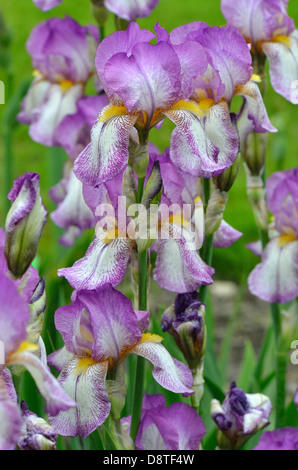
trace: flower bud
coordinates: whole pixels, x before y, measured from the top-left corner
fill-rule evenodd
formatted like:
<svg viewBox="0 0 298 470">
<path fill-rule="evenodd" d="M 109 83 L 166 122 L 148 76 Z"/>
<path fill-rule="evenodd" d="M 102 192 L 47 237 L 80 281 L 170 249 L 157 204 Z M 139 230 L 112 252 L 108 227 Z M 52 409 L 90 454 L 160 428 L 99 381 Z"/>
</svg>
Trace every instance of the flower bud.
<svg viewBox="0 0 298 470">
<path fill-rule="evenodd" d="M 257 176 L 261 174 L 264 166 L 267 146 L 267 137 L 268 137 L 266 133 L 259 133 L 251 132 L 247 137 L 241 145 L 241 153 L 244 160 L 252 175 Z"/>
<path fill-rule="evenodd" d="M 257 226 L 261 230 L 267 230 L 268 226 L 268 213 L 265 194 L 265 190 L 263 182 L 261 175 L 256 176 L 250 173 L 249 169 L 247 169 L 247 195 L 252 207 Z"/>
<path fill-rule="evenodd" d="M 8 195 L 8 199 L 12 200 L 12 205 L 7 216 L 5 225 L 6 237 L 4 250 L 8 268 L 15 278 L 20 278 L 26 272 L 36 255 L 38 246 L 44 225 L 46 221 L 47 212 L 43 205 L 40 193 L 40 176 L 36 173 L 29 172 L 15 180 L 12 188 Z"/>
<path fill-rule="evenodd" d="M 104 4 L 104 0 L 92 0 L 92 12 L 99 26 L 104 26 L 109 14 L 108 10 L 105 8 Z"/>
<path fill-rule="evenodd" d="M 232 166 L 223 171 L 222 173 L 213 177 L 213 181 L 215 185 L 216 189 L 218 189 L 222 192 L 227 192 L 231 189 L 238 174 L 240 163 L 240 154 L 238 154 L 238 155 Z"/>
<path fill-rule="evenodd" d="M 267 396 L 260 394 L 246 394 L 241 389 L 237 388 L 235 383 L 232 383 L 228 393 L 222 405 L 218 400 L 211 400 L 211 416 L 215 422 L 218 428 L 217 440 L 219 448 L 223 450 L 233 450 L 240 449 L 251 436 L 265 427 L 270 424 L 269 420 L 269 416 L 272 410 L 271 402 Z"/>
<path fill-rule="evenodd" d="M 204 355 L 206 346 L 205 342 L 206 338 L 205 317 L 205 305 L 199 302 L 197 292 L 180 294 L 176 297 L 175 304 L 167 309 L 162 316 L 161 326 L 164 331 L 168 331 L 174 337 L 176 342 L 191 370 L 195 371 L 201 359 Z"/>
<path fill-rule="evenodd" d="M 17 444 L 20 450 L 56 450 L 56 444 L 58 436 L 50 425 L 43 419 L 39 417 L 28 409 L 27 403 L 23 402 L 21 404 L 22 415 L 24 422 L 22 436 Z"/>
<path fill-rule="evenodd" d="M 228 199 L 228 193 L 220 191 L 219 189 L 215 189 L 211 195 L 208 204 L 206 212 L 205 223 L 205 235 L 208 236 L 216 232 L 219 228 L 222 222 L 225 209 Z"/>
</svg>

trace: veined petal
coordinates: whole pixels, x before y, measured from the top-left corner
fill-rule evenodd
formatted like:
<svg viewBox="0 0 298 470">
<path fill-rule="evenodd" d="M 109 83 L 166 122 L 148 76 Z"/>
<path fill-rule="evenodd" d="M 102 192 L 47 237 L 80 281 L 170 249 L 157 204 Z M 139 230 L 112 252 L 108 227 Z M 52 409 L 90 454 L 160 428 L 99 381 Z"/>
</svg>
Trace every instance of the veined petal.
<svg viewBox="0 0 298 470">
<path fill-rule="evenodd" d="M 123 279 L 133 246 L 133 242 L 128 239 L 119 239 L 117 238 L 107 244 L 99 238 L 95 238 L 88 249 L 84 257 L 76 262 L 71 268 L 58 269 L 58 276 L 64 276 L 73 288 L 77 290 L 87 289 L 91 290 L 106 284 L 118 285 Z"/>
<path fill-rule="evenodd" d="M 10 398 L 6 390 L 2 377 L 0 372 L 0 440 L 0 450 L 14 450 L 16 443 L 21 435 L 22 425 L 22 420 L 20 411 L 17 403 Z"/>
<path fill-rule="evenodd" d="M 190 249 L 190 235 L 186 229 L 172 225 L 169 229 L 169 238 L 164 240 L 160 239 L 155 242 L 155 249 L 157 254 L 156 265 L 153 274 L 153 278 L 161 288 L 178 293 L 192 292 L 198 289 L 203 284 L 208 285 L 213 283 L 212 277 L 214 270 L 203 262 L 199 255 L 198 251 Z"/>
<path fill-rule="evenodd" d="M 17 364 L 25 367 L 33 378 L 40 392 L 46 400 L 48 414 L 55 415 L 61 410 L 66 410 L 75 406 L 74 402 L 62 389 L 56 378 L 52 375 L 47 367 L 43 365 L 39 358 L 32 353 L 27 351 L 24 349 L 9 356 L 9 365 Z"/>
<path fill-rule="evenodd" d="M 116 365 L 120 358 L 122 349 L 135 345 L 141 338 L 141 333 L 138 328 L 137 316 L 132 307 L 131 301 L 120 292 L 113 288 L 110 284 L 94 291 L 78 291 L 76 303 L 78 299 L 88 313 L 91 323 L 94 339 L 94 344 L 92 350 L 92 357 L 95 361 L 102 360 L 103 357 L 108 358 L 112 358 Z"/>
<path fill-rule="evenodd" d="M 174 48 L 169 44 L 165 42 L 161 42 L 155 45 L 144 43 L 139 43 L 134 46 L 132 50 L 132 55 L 128 57 L 124 52 L 116 54 L 106 63 L 104 71 L 106 81 L 109 85 L 109 92 L 115 93 L 114 101 L 116 100 L 116 96 L 120 97 L 129 112 L 135 112 L 144 111 L 148 119 L 147 127 L 149 127 L 151 120 L 156 109 L 168 109 L 175 103 L 180 96 L 181 88 L 180 73 L 180 62 Z"/>
<path fill-rule="evenodd" d="M 143 357 L 151 362 L 154 368 L 152 374 L 156 381 L 163 387 L 175 393 L 181 393 L 186 395 L 190 395 L 194 393 L 191 388 L 193 381 L 191 371 L 182 363 L 173 358 L 161 344 L 151 341 L 150 342 L 150 336 L 148 341 L 144 341 L 133 347 L 130 351 L 133 353 Z"/>
<path fill-rule="evenodd" d="M 283 96 L 288 100 L 294 104 L 297 104 L 298 64 L 298 31 L 296 30 L 289 36 L 280 36 L 276 38 L 276 41 L 272 42 L 266 42 L 262 44 L 262 48 L 268 58 L 269 64 L 270 81 L 275 91 Z"/>
<path fill-rule="evenodd" d="M 59 350 L 54 352 L 48 356 L 47 361 L 49 365 L 53 366 L 57 371 L 61 372 L 64 366 L 73 358 L 74 358 L 74 355 L 67 350 L 65 346 L 60 349 Z"/>
<path fill-rule="evenodd" d="M 6 355 L 8 355 L 16 350 L 19 346 L 27 337 L 26 326 L 30 318 L 30 314 L 28 306 L 17 290 L 17 288 L 12 280 L 0 273 L 0 340 L 4 343 Z"/>
<path fill-rule="evenodd" d="M 57 433 L 61 435 L 73 437 L 79 435 L 85 438 L 105 421 L 109 414 L 111 405 L 109 399 L 105 386 L 106 375 L 108 368 L 108 361 L 98 363 L 94 363 L 84 368 L 80 363 L 81 359 L 80 356 L 68 361 L 58 379 L 65 393 L 73 399 L 76 403 L 77 407 L 64 411 L 60 411 L 55 417 L 49 416 L 51 424 Z"/>
<path fill-rule="evenodd" d="M 261 133 L 270 132 L 277 132 L 277 129 L 272 125 L 270 121 L 262 98 L 258 85 L 253 81 L 251 80 L 244 85 L 238 85 L 235 90 L 235 96 L 242 95 L 245 101 L 243 107 L 242 112 L 246 114 L 248 119 L 252 121 L 254 128 L 255 132 Z"/>
<path fill-rule="evenodd" d="M 179 106 L 175 105 L 172 109 L 164 113 L 168 117 L 176 124 L 176 128 L 171 134 L 170 157 L 174 164 L 182 171 L 201 177 L 213 175 L 221 173 L 226 167 L 217 163 L 219 150 L 206 136 L 201 117 L 203 117 L 201 109 L 195 103 L 183 102 L 178 102 Z"/>
<path fill-rule="evenodd" d="M 264 252 L 261 263 L 256 266 L 249 276 L 248 283 L 250 291 L 255 295 L 263 300 L 272 303 L 285 303 L 295 298 L 298 294 L 298 241 L 293 241 L 283 244 L 279 237 L 277 237 L 269 242 Z"/>
<path fill-rule="evenodd" d="M 240 239 L 243 235 L 242 233 L 235 229 L 233 227 L 223 220 L 218 230 L 215 232 L 214 237 L 213 244 L 214 248 L 226 248 L 231 247 L 233 243 Z"/>
<path fill-rule="evenodd" d="M 99 115 L 98 120 L 94 125 L 91 131 L 91 142 L 77 158 L 74 164 L 74 172 L 80 181 L 91 186 L 96 186 L 101 183 L 111 179 L 124 170 L 128 162 L 129 154 L 128 150 L 129 138 L 130 133 L 137 119 L 136 115 L 129 115 L 123 106 L 117 106 L 109 105 L 103 109 Z"/>
</svg>

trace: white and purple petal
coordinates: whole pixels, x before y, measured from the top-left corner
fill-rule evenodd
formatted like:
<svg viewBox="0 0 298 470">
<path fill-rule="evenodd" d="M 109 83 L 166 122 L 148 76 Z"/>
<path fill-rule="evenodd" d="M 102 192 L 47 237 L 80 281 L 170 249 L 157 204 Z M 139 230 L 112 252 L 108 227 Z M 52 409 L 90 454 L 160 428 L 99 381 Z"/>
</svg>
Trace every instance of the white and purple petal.
<svg viewBox="0 0 298 470">
<path fill-rule="evenodd" d="M 298 293 L 298 240 L 284 243 L 277 237 L 268 243 L 263 254 L 261 263 L 256 266 L 249 276 L 248 281 L 249 288 L 252 293 L 261 299 L 271 303 L 285 303 L 297 297 Z"/>
<path fill-rule="evenodd" d="M 242 233 L 235 229 L 233 227 L 223 220 L 219 228 L 214 234 L 213 244 L 214 248 L 227 248 L 231 247 L 233 243 L 240 239 L 243 235 Z"/>
<path fill-rule="evenodd" d="M 133 21 L 139 18 L 143 18 L 149 16 L 154 8 L 156 7 L 160 0 L 104 0 L 105 7 L 111 11 L 119 17 L 124 19 L 128 21 Z"/>
</svg>

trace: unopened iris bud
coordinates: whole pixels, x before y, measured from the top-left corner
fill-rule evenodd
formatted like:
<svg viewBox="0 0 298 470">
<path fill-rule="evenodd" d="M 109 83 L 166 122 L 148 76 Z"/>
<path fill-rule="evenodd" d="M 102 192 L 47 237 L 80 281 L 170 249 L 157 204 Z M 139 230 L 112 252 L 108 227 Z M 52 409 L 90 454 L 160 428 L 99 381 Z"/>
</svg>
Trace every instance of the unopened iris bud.
<svg viewBox="0 0 298 470">
<path fill-rule="evenodd" d="M 92 12 L 99 26 L 104 26 L 109 14 L 108 10 L 105 8 L 104 4 L 104 0 L 92 0 Z"/>
<path fill-rule="evenodd" d="M 191 370 L 195 370 L 205 353 L 205 341 L 206 337 L 205 330 L 205 305 L 199 302 L 197 292 L 192 293 L 178 294 L 175 301 L 175 304 L 167 309 L 162 316 L 161 326 L 164 331 L 168 331 L 174 338 L 179 348 L 182 352 Z"/>
<path fill-rule="evenodd" d="M 6 219 L 5 228 L 6 234 L 4 250 L 8 268 L 15 278 L 20 278 L 26 272 L 36 255 L 43 228 L 46 221 L 47 212 L 43 205 L 40 193 L 40 176 L 36 173 L 28 172 L 15 180 L 12 188 L 8 195 L 8 199 L 12 200 L 12 205 L 9 211 Z"/>
<path fill-rule="evenodd" d="M 217 400 L 211 400 L 211 416 L 215 422 L 218 428 L 217 440 L 219 448 L 223 450 L 236 450 L 241 448 L 251 436 L 270 424 L 269 417 L 272 410 L 271 402 L 267 396 L 260 394 L 245 394 L 243 390 L 237 388 L 235 383 L 232 383 L 228 394 L 222 404 Z"/>
<path fill-rule="evenodd" d="M 261 174 L 263 170 L 265 161 L 267 145 L 267 137 L 268 137 L 266 133 L 259 133 L 251 132 L 244 140 L 241 145 L 241 153 L 244 160 L 248 168 L 252 175 L 257 176 Z"/>
<path fill-rule="evenodd" d="M 260 230 L 267 230 L 268 226 L 268 211 L 266 201 L 265 190 L 263 182 L 261 175 L 253 175 L 247 167 L 247 195 L 252 207 L 255 219 L 257 225 Z"/>
<path fill-rule="evenodd" d="M 207 236 L 211 235 L 216 232 L 219 228 L 222 222 L 224 213 L 228 199 L 228 193 L 218 190 L 220 189 L 215 189 L 211 195 L 208 204 L 206 212 L 205 223 L 205 235 Z"/>
<path fill-rule="evenodd" d="M 240 163 L 240 154 L 238 154 L 238 155 L 232 166 L 223 171 L 221 174 L 217 175 L 213 178 L 213 182 L 214 182 L 216 188 L 222 192 L 228 192 L 231 188 L 233 185 L 238 174 Z"/>
<path fill-rule="evenodd" d="M 27 329 L 27 339 L 30 343 L 37 344 L 42 331 L 44 319 L 44 314 L 46 307 L 46 298 L 45 283 L 44 278 L 41 278 L 34 291 L 29 303 L 30 319 L 26 329 Z"/>
<path fill-rule="evenodd" d="M 27 405 L 24 401 L 21 404 L 22 417 L 24 421 L 22 436 L 17 444 L 20 450 L 56 450 L 56 444 L 58 436 L 50 425 L 50 424 L 29 410 Z"/>
</svg>

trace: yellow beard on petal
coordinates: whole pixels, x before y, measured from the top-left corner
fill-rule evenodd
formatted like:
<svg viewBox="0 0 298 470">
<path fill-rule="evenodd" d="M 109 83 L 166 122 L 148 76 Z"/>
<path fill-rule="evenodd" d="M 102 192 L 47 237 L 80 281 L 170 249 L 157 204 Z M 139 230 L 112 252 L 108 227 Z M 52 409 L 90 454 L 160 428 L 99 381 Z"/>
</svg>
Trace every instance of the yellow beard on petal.
<svg viewBox="0 0 298 470">
<path fill-rule="evenodd" d="M 291 47 L 292 43 L 291 44 L 291 40 L 288 36 L 280 34 L 273 37 L 272 42 L 281 43 L 285 45 L 289 48 Z"/>
<path fill-rule="evenodd" d="M 74 83 L 70 80 L 64 80 L 60 82 L 59 83 L 60 87 L 62 92 L 64 93 L 68 91 L 70 88 L 74 86 Z"/>
<path fill-rule="evenodd" d="M 113 118 L 113 117 L 118 116 L 126 115 L 128 114 L 127 110 L 125 106 L 117 105 L 109 105 L 103 110 L 103 114 L 99 117 L 99 122 L 106 122 Z"/>
<path fill-rule="evenodd" d="M 286 245 L 287 244 L 296 240 L 296 236 L 292 234 L 284 234 L 279 237 L 279 240 L 278 245 L 281 247 Z"/>
<path fill-rule="evenodd" d="M 73 372 L 75 376 L 76 375 L 80 375 L 84 373 L 89 367 L 96 364 L 98 362 L 95 362 L 91 356 L 87 356 L 80 359 L 76 365 L 76 366 Z"/>
</svg>

